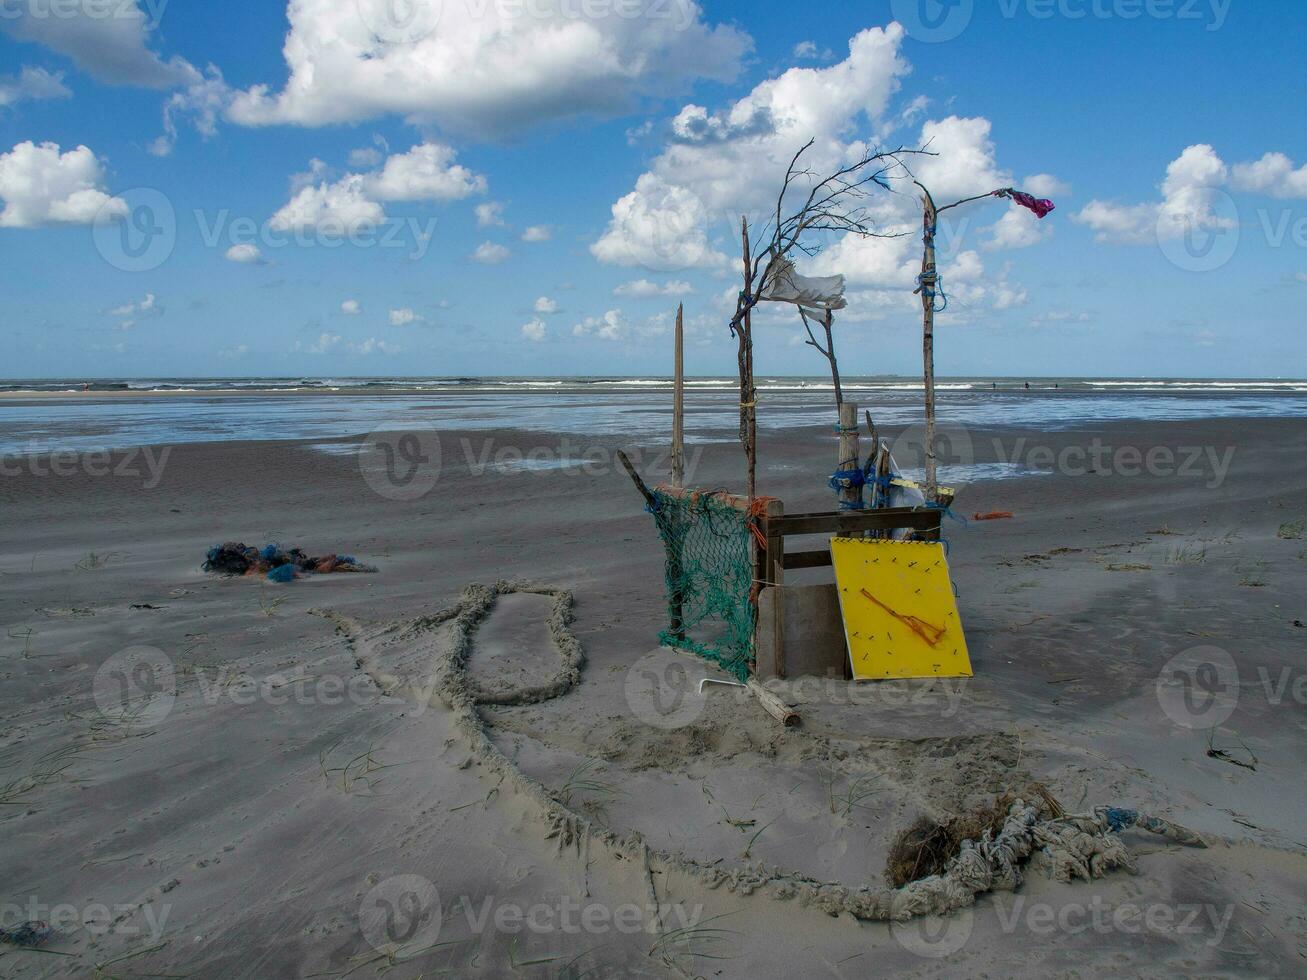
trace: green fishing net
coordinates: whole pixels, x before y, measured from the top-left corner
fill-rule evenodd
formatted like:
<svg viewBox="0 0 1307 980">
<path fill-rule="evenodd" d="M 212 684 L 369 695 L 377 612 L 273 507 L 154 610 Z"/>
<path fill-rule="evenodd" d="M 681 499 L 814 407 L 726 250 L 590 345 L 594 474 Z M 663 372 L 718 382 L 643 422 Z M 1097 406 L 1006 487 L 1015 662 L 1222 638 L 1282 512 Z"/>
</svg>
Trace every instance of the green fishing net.
<svg viewBox="0 0 1307 980">
<path fill-rule="evenodd" d="M 650 506 L 666 550 L 665 576 L 670 626 L 658 635 L 663 644 L 690 651 L 723 667 L 742 681 L 747 680 L 753 657 L 753 637 L 756 614 L 752 593 L 753 565 L 749 516 L 710 494 L 694 494 L 687 497 L 674 497 L 654 489 L 655 504 Z"/>
</svg>

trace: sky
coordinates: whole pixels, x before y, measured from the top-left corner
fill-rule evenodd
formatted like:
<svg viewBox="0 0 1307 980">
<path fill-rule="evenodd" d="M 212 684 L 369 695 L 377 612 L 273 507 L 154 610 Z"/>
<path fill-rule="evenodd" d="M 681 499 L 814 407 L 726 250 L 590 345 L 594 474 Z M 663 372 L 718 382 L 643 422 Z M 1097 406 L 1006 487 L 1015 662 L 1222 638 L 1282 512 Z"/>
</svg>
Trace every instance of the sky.
<svg viewBox="0 0 1307 980">
<path fill-rule="evenodd" d="M 1307 7 L 1298 0 L 874 0 L 800 4 L 674 0 L 307 0 L 213 3 L 190 0 L 0 0 L 0 377 L 668 375 L 674 309 L 685 303 L 690 374 L 732 374 L 736 351 L 727 326 L 740 288 L 740 216 L 760 234 L 791 156 L 811 139 L 804 161 L 822 176 L 873 150 L 916 149 L 860 207 L 877 237 L 814 234 L 800 273 L 845 276 L 847 305 L 835 318 L 844 374 L 921 374 L 920 209 L 907 170 L 942 203 L 1011 186 L 1057 204 L 1045 220 L 996 197 L 951 210 L 939 226 L 940 268 L 949 305 L 937 318 L 936 365 L 940 375 L 1291 377 L 1307 376 L 1307 75 L 1301 67 Z M 758 374 L 822 374 L 826 363 L 807 345 L 794 306 L 763 304 L 754 325 Z"/>
</svg>

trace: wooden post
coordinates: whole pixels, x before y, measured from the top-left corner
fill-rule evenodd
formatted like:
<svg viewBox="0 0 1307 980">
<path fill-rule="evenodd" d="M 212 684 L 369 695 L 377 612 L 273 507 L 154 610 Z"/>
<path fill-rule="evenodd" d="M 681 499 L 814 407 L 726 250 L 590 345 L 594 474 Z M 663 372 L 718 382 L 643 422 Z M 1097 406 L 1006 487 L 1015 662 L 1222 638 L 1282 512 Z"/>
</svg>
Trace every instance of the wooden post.
<svg viewBox="0 0 1307 980">
<path fill-rule="evenodd" d="M 748 306 L 738 327 L 741 418 L 741 440 L 745 449 L 747 461 L 747 495 L 752 500 L 756 495 L 756 394 L 753 371 L 753 349 L 751 331 L 751 310 Z M 741 216 L 744 289 L 747 304 L 751 298 L 753 274 L 747 217 Z"/>
<path fill-rule="evenodd" d="M 856 404 L 849 402 L 841 402 L 839 410 L 839 433 L 838 470 L 843 471 L 860 469 L 859 424 Z M 845 486 L 838 492 L 842 509 L 857 509 L 848 505 L 854 505 L 863 500 L 861 487 Z"/>
<path fill-rule="evenodd" d="M 681 488 L 684 484 L 684 363 L 683 304 L 678 305 L 675 330 L 674 375 L 674 394 L 671 457 L 671 480 L 674 487 Z"/>
<path fill-rule="evenodd" d="M 767 543 L 763 564 L 763 587 L 775 589 L 772 620 L 773 660 L 775 675 L 780 678 L 786 678 L 784 640 L 785 620 L 782 590 L 784 586 L 784 536 L 780 532 L 779 518 L 784 516 L 783 503 L 778 500 L 769 500 L 763 522 L 763 533 Z M 755 652 L 758 648 L 756 641 L 757 630 L 755 630 Z"/>
<path fill-rule="evenodd" d="M 933 339 L 935 300 L 938 284 L 935 241 L 937 218 L 937 210 L 930 193 L 923 188 L 923 219 L 924 245 L 922 271 L 919 286 L 923 307 L 923 350 L 926 422 L 925 447 L 925 467 L 926 499 L 933 504 L 938 501 L 935 436 L 935 396 Z"/>
</svg>

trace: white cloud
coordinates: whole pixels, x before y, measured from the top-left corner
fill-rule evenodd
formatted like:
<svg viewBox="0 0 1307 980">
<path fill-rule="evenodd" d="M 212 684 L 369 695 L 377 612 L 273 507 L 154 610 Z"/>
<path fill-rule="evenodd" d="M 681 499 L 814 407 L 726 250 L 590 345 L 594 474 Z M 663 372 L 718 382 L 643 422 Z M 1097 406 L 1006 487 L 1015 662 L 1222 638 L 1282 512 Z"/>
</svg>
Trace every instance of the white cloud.
<svg viewBox="0 0 1307 980">
<path fill-rule="evenodd" d="M 573 335 L 577 337 L 586 337 L 593 336 L 603 340 L 614 341 L 622 340 L 628 334 L 629 324 L 621 311 L 614 309 L 606 312 L 600 317 L 588 317 L 573 326 Z"/>
<path fill-rule="evenodd" d="M 542 242 L 550 240 L 552 236 L 552 231 L 548 226 L 540 225 L 527 227 L 520 237 L 523 242 Z"/>
<path fill-rule="evenodd" d="M 560 307 L 557 301 L 547 296 L 541 296 L 534 302 L 534 312 L 543 315 L 550 315 L 558 312 Z"/>
<path fill-rule="evenodd" d="M 510 254 L 509 249 L 501 245 L 487 241 L 477 246 L 471 256 L 474 261 L 484 264 L 499 264 L 506 260 Z"/>
<path fill-rule="evenodd" d="M 615 295 L 629 297 L 644 298 L 663 295 L 672 296 L 689 294 L 694 292 L 692 286 L 687 282 L 680 280 L 671 280 L 661 285 L 646 279 L 637 279 L 620 284 L 612 290 Z"/>
<path fill-rule="evenodd" d="M 451 147 L 429 142 L 413 147 L 408 153 L 389 156 L 381 171 L 366 177 L 369 195 L 377 200 L 385 202 L 418 201 L 435 201 L 448 202 L 485 192 L 487 184 L 485 178 L 454 162 L 455 152 Z"/>
<path fill-rule="evenodd" d="M 219 350 L 219 356 L 226 358 L 237 358 L 242 357 L 248 354 L 250 350 L 249 345 L 241 344 Z"/>
<path fill-rule="evenodd" d="M 23 67 L 18 77 L 0 77 L 0 108 L 11 106 L 23 101 L 31 101 L 61 99 L 70 97 L 72 93 L 63 83 L 63 72 L 52 73 L 40 67 Z"/>
<path fill-rule="evenodd" d="M 1278 198 L 1307 198 L 1307 165 L 1295 169 L 1292 161 L 1283 153 L 1273 152 L 1266 154 L 1257 162 L 1237 164 L 1233 167 L 1233 185 L 1236 189 L 1269 195 Z"/>
<path fill-rule="evenodd" d="M 176 118 L 181 115 L 190 115 L 199 133 L 207 139 L 216 135 L 218 118 L 227 104 L 230 94 L 219 70 L 211 64 L 203 77 L 198 75 L 182 90 L 174 93 L 166 100 L 163 110 L 163 123 L 164 133 L 150 144 L 148 151 L 157 156 L 167 156 L 172 152 L 178 137 Z"/>
<path fill-rule="evenodd" d="M 793 68 L 760 84 L 721 112 L 710 112 L 700 105 L 686 105 L 673 120 L 669 144 L 637 180 L 633 191 L 613 203 L 610 224 L 590 251 L 603 263 L 665 270 L 698 266 L 727 266 L 732 262 L 713 245 L 708 227 L 719 222 L 718 232 L 735 240 L 740 214 L 773 206 L 777 182 L 798 147 L 811 138 L 815 140 L 804 161 L 818 172 L 834 170 L 862 145 L 848 142 L 850 132 L 881 116 L 909 67 L 898 51 L 905 32 L 895 23 L 884 29 L 871 28 L 852 37 L 847 59 L 824 68 Z"/>
<path fill-rule="evenodd" d="M 103 191 L 103 165 L 86 145 L 62 154 L 58 144 L 47 142 L 38 146 L 29 141 L 16 145 L 10 152 L 0 155 L 0 198 L 5 205 L 0 214 L 0 227 L 31 228 L 50 223 L 88 224 L 98 220 L 124 218 L 128 210 L 125 202 Z"/>
<path fill-rule="evenodd" d="M 264 260 L 261 251 L 256 245 L 248 243 L 242 243 L 231 246 L 225 253 L 225 258 L 232 262 L 242 264 L 262 264 Z"/>
<path fill-rule="evenodd" d="M 1026 177 L 1021 184 L 1021 189 L 1037 197 L 1053 199 L 1070 195 L 1071 189 L 1070 185 L 1049 174 L 1037 174 Z"/>
<path fill-rule="evenodd" d="M 401 353 L 401 348 L 378 338 L 372 337 L 359 344 L 351 344 L 350 349 L 354 354 L 369 355 L 376 353 L 391 355 Z"/>
<path fill-rule="evenodd" d="M 502 216 L 504 207 L 501 202 L 490 201 L 476 205 L 475 211 L 478 227 L 503 226 L 505 222 Z"/>
<path fill-rule="evenodd" d="M 351 173 L 334 182 L 323 179 L 327 169 L 321 161 L 311 161 L 309 173 L 292 178 L 292 199 L 271 218 L 270 225 L 278 231 L 311 228 L 345 233 L 359 228 L 376 226 L 387 220 L 383 203 L 427 201 L 447 202 L 483 192 L 486 188 L 485 178 L 454 162 L 454 150 L 440 144 L 426 143 L 415 146 L 406 153 L 389 156 L 382 168 L 365 174 Z"/>
<path fill-rule="evenodd" d="M 350 315 L 358 315 L 362 312 L 361 305 L 358 300 L 352 299 L 347 299 L 341 303 L 340 309 L 343 314 Z"/>
<path fill-rule="evenodd" d="M 539 317 L 532 320 L 521 327 L 521 335 L 528 340 L 535 342 L 540 342 L 545 339 L 547 332 L 547 326 Z"/>
<path fill-rule="evenodd" d="M 984 246 L 990 249 L 1018 249 L 1032 246 L 1048 238 L 1053 233 L 1053 225 L 1048 221 L 1039 219 L 1036 215 L 1024 208 L 1010 206 L 990 229 L 992 237 Z"/>
<path fill-rule="evenodd" d="M 1074 219 L 1094 229 L 1098 242 L 1145 243 L 1180 237 L 1190 228 L 1215 229 L 1233 227 L 1233 220 L 1216 214 L 1218 191 L 1229 180 L 1229 170 L 1210 145 L 1197 144 L 1189 147 L 1168 166 L 1166 177 L 1161 186 L 1162 198 L 1161 202 L 1126 205 L 1098 200 L 1091 200 Z"/>
<path fill-rule="evenodd" d="M 79 68 L 97 80 L 112 85 L 127 85 L 161 89 L 192 84 L 201 76 L 185 59 L 175 57 L 166 62 L 148 46 L 149 35 L 158 25 L 157 21 L 167 4 L 150 0 L 143 10 L 138 0 L 61 0 L 57 3 L 12 3 L 4 5 L 4 16 L 0 16 L 0 28 L 19 40 L 36 43 L 72 59 Z"/>
<path fill-rule="evenodd" d="M 395 114 L 438 125 L 444 131 L 496 137 L 550 120 L 625 111 L 640 96 L 674 94 L 698 78 L 732 80 L 750 44 L 748 37 L 729 26 L 707 27 L 694 0 L 656 4 L 660 15 L 622 16 L 611 7 L 589 14 L 587 5 L 482 3 L 442 12 L 439 4 L 412 3 L 405 8 L 417 16 L 397 25 L 393 0 L 297 0 L 288 7 L 290 30 L 282 50 L 290 72 L 284 90 L 274 93 L 264 84 L 236 94 L 228 115 L 242 125 L 292 124 L 319 126 Z"/>
<path fill-rule="evenodd" d="M 389 313 L 389 322 L 391 326 L 400 327 L 410 325 L 417 322 L 423 322 L 424 318 L 420 315 L 410 308 L 402 308 L 398 309 L 392 309 Z"/>
<path fill-rule="evenodd" d="M 160 316 L 164 313 L 164 309 L 158 302 L 156 294 L 148 293 L 139 301 L 130 301 L 117 307 L 105 311 L 106 316 L 117 318 L 129 318 L 121 326 L 125 329 L 135 324 L 138 319 L 156 316 Z"/>
<path fill-rule="evenodd" d="M 341 335 L 323 332 L 311 345 L 303 347 L 297 342 L 295 346 L 296 351 L 303 350 L 312 354 L 326 354 L 337 348 L 342 343 Z"/>
</svg>

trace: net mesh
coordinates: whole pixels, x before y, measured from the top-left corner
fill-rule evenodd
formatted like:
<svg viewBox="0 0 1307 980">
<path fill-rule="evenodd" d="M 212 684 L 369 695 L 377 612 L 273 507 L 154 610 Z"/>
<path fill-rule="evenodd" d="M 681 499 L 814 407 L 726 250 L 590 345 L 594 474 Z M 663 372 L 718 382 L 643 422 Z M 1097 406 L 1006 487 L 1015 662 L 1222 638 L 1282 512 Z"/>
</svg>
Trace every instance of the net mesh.
<svg viewBox="0 0 1307 980">
<path fill-rule="evenodd" d="M 650 506 L 666 550 L 665 576 L 670 626 L 658 635 L 663 644 L 690 651 L 723 667 L 742 681 L 747 680 L 753 657 L 753 636 L 755 617 L 750 517 L 711 494 L 698 493 L 687 496 L 671 496 L 659 489 L 653 491 L 655 503 Z"/>
</svg>

